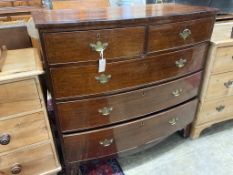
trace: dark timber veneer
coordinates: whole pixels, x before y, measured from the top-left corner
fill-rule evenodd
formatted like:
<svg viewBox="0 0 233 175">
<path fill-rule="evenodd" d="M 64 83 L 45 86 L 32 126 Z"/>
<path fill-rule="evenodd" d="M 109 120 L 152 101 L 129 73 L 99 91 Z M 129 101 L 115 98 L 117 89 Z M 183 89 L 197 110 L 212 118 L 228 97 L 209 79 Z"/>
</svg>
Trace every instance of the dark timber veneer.
<svg viewBox="0 0 233 175">
<path fill-rule="evenodd" d="M 33 13 L 35 23 L 39 31 L 47 79 L 47 86 L 52 95 L 56 118 L 56 125 L 62 150 L 62 155 L 67 174 L 76 175 L 78 171 L 78 164 L 84 161 L 118 155 L 130 150 L 136 150 L 150 144 L 156 143 L 175 132 L 181 130 L 187 131 L 194 118 L 207 53 L 215 19 L 216 9 L 201 7 L 172 4 L 155 5 L 109 8 L 86 10 L 70 10 L 38 11 Z M 99 50 L 94 44 L 104 48 L 104 56 L 107 61 L 105 72 L 98 73 Z"/>
</svg>

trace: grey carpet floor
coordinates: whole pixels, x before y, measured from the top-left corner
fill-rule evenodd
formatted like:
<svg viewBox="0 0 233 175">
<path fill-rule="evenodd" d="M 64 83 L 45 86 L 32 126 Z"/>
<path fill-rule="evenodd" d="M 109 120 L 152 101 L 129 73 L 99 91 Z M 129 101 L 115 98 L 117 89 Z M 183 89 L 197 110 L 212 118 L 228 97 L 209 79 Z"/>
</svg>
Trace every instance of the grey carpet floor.
<svg viewBox="0 0 233 175">
<path fill-rule="evenodd" d="M 119 161 L 125 174 L 126 175 L 233 175 L 233 120 L 212 126 L 212 127 L 207 129 L 202 133 L 201 137 L 195 140 L 188 139 L 184 139 L 177 134 L 172 135 L 162 142 L 155 146 L 142 152 L 138 153 L 125 157 L 119 158 Z"/>
</svg>

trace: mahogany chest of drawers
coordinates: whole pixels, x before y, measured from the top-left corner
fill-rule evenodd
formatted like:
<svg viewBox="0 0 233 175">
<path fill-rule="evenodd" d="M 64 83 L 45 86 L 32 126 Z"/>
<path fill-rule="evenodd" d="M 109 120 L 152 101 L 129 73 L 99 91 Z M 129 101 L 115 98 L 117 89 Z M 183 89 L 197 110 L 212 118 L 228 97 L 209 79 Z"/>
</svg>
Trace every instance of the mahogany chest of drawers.
<svg viewBox="0 0 233 175">
<path fill-rule="evenodd" d="M 56 116 L 56 124 L 59 133 L 66 172 L 66 174 L 77 174 L 78 164 L 84 161 L 116 155 L 148 145 L 155 143 L 175 132 L 187 128 L 193 120 L 196 111 L 197 99 L 210 38 L 215 20 L 216 9 L 172 4 L 162 5 L 135 6 L 129 7 L 99 9 L 95 10 L 67 10 L 41 11 L 33 13 L 35 23 L 39 31 L 47 77 L 48 88 L 52 95 Z M 100 55 L 102 50 L 106 61 L 106 68 L 103 72 L 98 71 Z"/>
</svg>

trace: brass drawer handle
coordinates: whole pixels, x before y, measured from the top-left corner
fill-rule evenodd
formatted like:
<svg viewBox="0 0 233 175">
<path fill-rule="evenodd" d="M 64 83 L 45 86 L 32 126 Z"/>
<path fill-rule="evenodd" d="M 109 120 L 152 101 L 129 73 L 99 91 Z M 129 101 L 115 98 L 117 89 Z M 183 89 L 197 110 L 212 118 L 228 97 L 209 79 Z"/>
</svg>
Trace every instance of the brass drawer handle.
<svg viewBox="0 0 233 175">
<path fill-rule="evenodd" d="M 178 120 L 177 116 L 176 118 L 173 118 L 168 121 L 169 124 L 173 126 L 176 125 L 176 124 Z"/>
<path fill-rule="evenodd" d="M 1 135 L 0 138 L 0 144 L 3 145 L 8 145 L 10 142 L 11 136 L 9 134 L 5 133 Z"/>
<path fill-rule="evenodd" d="M 99 113 L 104 116 L 108 116 L 113 110 L 113 107 L 103 107 L 103 108 L 98 110 Z"/>
<path fill-rule="evenodd" d="M 20 174 L 22 170 L 22 166 L 18 163 L 17 163 L 13 165 L 11 169 L 11 173 L 14 174 Z"/>
<path fill-rule="evenodd" d="M 104 147 L 108 147 L 109 146 L 113 143 L 113 139 L 105 139 L 101 141 L 99 141 L 99 144 Z"/>
<path fill-rule="evenodd" d="M 224 86 L 227 88 L 232 88 L 233 86 L 233 81 L 231 80 L 229 81 L 224 83 Z"/>
<path fill-rule="evenodd" d="M 181 89 L 177 89 L 173 91 L 172 94 L 174 97 L 178 97 L 182 94 L 183 90 Z"/>
<path fill-rule="evenodd" d="M 184 29 L 181 33 L 180 31 L 180 36 L 184 41 L 189 37 L 190 37 L 192 33 L 190 29 Z"/>
<path fill-rule="evenodd" d="M 187 60 L 182 58 L 176 61 L 175 62 L 176 66 L 179 68 L 183 68 L 187 62 Z"/>
<path fill-rule="evenodd" d="M 97 52 L 101 52 L 105 50 L 107 48 L 108 44 L 109 43 L 103 43 L 100 41 L 95 42 L 97 43 L 90 43 L 90 47 L 93 48 L 91 49 Z"/>
<path fill-rule="evenodd" d="M 101 74 L 100 76 L 97 76 L 94 78 L 102 84 L 106 84 L 111 78 L 111 75 L 109 74 L 110 75 Z"/>
<path fill-rule="evenodd" d="M 219 112 L 223 111 L 225 109 L 225 105 L 221 105 L 217 107 L 216 106 L 216 110 Z"/>
</svg>

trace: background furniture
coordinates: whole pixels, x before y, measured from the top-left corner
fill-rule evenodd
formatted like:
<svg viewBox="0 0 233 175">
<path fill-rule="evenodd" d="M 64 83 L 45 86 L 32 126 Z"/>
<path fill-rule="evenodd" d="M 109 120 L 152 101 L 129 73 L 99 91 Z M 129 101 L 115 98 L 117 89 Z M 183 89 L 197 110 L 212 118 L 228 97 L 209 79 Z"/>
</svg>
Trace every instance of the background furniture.
<svg viewBox="0 0 233 175">
<path fill-rule="evenodd" d="M 207 67 L 205 73 L 204 81 L 201 94 L 199 107 L 196 119 L 192 129 L 191 138 L 197 138 L 204 129 L 216 123 L 231 119 L 233 118 L 233 110 L 232 106 L 233 102 L 233 93 L 232 89 L 233 85 L 233 61 L 232 63 L 233 55 L 233 40 L 231 36 L 233 24 L 232 22 L 228 23 L 221 23 L 215 25 L 213 34 L 211 40 L 211 47 L 207 63 Z"/>
<path fill-rule="evenodd" d="M 165 5 L 133 6 L 125 8 L 116 8 L 83 10 L 82 12 L 73 10 L 47 11 L 34 12 L 33 17 L 40 34 L 49 91 L 51 92 L 56 116 L 56 122 L 63 156 L 67 174 L 77 175 L 79 162 L 111 156 L 150 146 L 160 141 L 176 131 L 184 129 L 189 130 L 189 125 L 193 120 L 197 104 L 197 98 L 202 77 L 202 72 L 215 18 L 216 9 L 168 4 Z M 106 70 L 98 73 L 100 50 L 104 50 L 104 57 L 107 61 Z"/>
<path fill-rule="evenodd" d="M 57 158 L 56 152 L 49 124 L 44 101 L 38 76 L 43 73 L 37 51 L 32 48 L 28 49 L 12 50 L 7 51 L 7 57 L 2 70 L 0 73 L 0 149 L 0 175 L 19 174 L 29 175 L 50 174 L 56 174 L 61 168 Z"/>
</svg>

